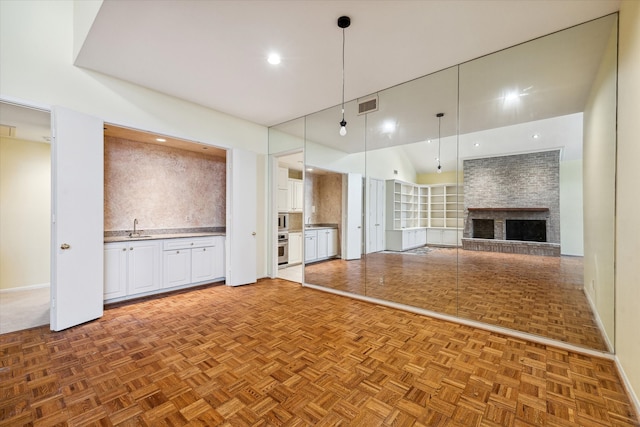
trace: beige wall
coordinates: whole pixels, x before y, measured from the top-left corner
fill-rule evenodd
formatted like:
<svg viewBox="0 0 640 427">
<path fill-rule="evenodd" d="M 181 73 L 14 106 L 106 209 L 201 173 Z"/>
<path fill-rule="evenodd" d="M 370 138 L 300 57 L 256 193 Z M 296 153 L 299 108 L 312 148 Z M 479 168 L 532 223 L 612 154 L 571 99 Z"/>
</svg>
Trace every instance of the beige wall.
<svg viewBox="0 0 640 427">
<path fill-rule="evenodd" d="M 104 223 L 105 231 L 124 230 L 132 230 L 134 218 L 139 220 L 139 229 L 158 229 L 208 227 L 225 227 L 226 193 L 226 162 L 224 158 L 168 147 L 131 141 L 113 137 L 106 137 L 104 149 L 105 185 L 104 189 L 105 201 Z"/>
<path fill-rule="evenodd" d="M 639 187 L 640 181 L 640 2 L 633 0 L 622 1 L 620 12 L 618 96 L 618 133 L 616 221 L 616 314 L 616 353 L 633 389 L 637 403 L 640 396 L 640 300 L 640 222 L 638 218 L 640 207 Z"/>
<path fill-rule="evenodd" d="M 582 160 L 567 161 L 560 162 L 560 234 L 561 252 L 564 255 L 579 256 L 584 256 L 584 236 L 583 229 L 584 225 L 583 214 L 583 176 Z"/>
<path fill-rule="evenodd" d="M 49 144 L 5 138 L 0 139 L 0 289 L 6 289 L 34 285 L 48 284 L 50 280 L 50 245 L 51 153 Z"/>
<path fill-rule="evenodd" d="M 615 207 L 616 105 L 616 39 L 617 33 L 614 27 L 605 53 L 585 107 L 583 122 L 583 155 L 584 245 L 584 290 L 595 307 L 608 340 L 614 344 L 614 257 Z"/>
</svg>

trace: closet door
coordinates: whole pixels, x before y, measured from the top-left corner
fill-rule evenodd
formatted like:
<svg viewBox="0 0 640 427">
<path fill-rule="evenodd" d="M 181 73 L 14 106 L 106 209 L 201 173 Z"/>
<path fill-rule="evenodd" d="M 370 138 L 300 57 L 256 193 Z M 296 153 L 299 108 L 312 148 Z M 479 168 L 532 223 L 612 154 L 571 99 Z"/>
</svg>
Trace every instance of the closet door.
<svg viewBox="0 0 640 427">
<path fill-rule="evenodd" d="M 103 120 L 60 107 L 55 107 L 52 111 L 52 261 L 50 327 L 55 332 L 101 317 L 103 313 L 104 269 L 104 227 L 103 190 L 104 186 L 103 169 Z"/>
</svg>

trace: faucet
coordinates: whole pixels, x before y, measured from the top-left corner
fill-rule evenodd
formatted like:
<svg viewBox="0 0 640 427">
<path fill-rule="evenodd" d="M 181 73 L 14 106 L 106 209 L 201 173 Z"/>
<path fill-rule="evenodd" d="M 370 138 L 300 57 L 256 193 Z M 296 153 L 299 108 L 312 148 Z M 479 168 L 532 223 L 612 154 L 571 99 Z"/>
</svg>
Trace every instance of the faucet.
<svg viewBox="0 0 640 427">
<path fill-rule="evenodd" d="M 133 230 L 130 234 L 131 237 L 134 237 L 138 235 L 138 231 L 137 233 L 136 228 L 138 223 L 138 219 L 136 218 L 135 217 L 133 224 Z"/>
</svg>

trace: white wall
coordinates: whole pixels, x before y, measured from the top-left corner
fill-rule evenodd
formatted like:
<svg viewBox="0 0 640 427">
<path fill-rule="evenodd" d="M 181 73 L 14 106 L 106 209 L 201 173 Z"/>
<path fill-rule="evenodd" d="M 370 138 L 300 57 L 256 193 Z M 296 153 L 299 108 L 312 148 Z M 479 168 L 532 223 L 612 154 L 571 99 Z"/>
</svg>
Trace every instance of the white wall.
<svg viewBox="0 0 640 427">
<path fill-rule="evenodd" d="M 49 144 L 0 137 L 0 254 L 0 290 L 27 286 L 48 284 L 50 280 L 50 220 L 51 206 L 50 202 L 51 180 L 51 148 Z"/>
<path fill-rule="evenodd" d="M 620 14 L 618 77 L 618 136 L 616 222 L 616 297 L 616 354 L 634 392 L 637 405 L 640 395 L 640 259 L 640 222 L 638 218 L 640 211 L 640 200 L 638 187 L 640 183 L 640 80 L 640 12 L 640 2 L 633 0 L 624 0 L 621 5 Z"/>
<path fill-rule="evenodd" d="M 267 128 L 262 126 L 101 74 L 76 67 L 72 64 L 74 48 L 74 22 L 81 30 L 86 32 L 86 19 L 92 20 L 95 15 L 96 4 L 84 9 L 82 14 L 76 17 L 79 22 L 74 21 L 74 1 L 35 1 L 0 1 L 0 99 L 21 102 L 46 108 L 53 105 L 60 105 L 81 112 L 102 118 L 105 122 L 204 143 L 225 148 L 240 148 L 263 154 L 267 152 Z M 258 218 L 265 216 L 264 199 L 258 199 Z M 265 257 L 265 245 L 258 245 L 258 259 Z M 261 175 L 259 179 L 266 181 L 266 175 Z M 258 270 L 258 276 L 264 275 Z"/>
</svg>

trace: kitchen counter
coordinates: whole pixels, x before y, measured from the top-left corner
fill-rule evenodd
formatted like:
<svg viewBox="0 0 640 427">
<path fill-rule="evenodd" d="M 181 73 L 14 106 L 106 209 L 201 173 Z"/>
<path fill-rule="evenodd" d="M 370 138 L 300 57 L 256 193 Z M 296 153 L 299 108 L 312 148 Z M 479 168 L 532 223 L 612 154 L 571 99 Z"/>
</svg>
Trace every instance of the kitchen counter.
<svg viewBox="0 0 640 427">
<path fill-rule="evenodd" d="M 312 224 L 308 225 L 305 225 L 305 230 L 310 230 L 329 229 L 337 229 L 339 225 L 335 224 Z"/>
<path fill-rule="evenodd" d="M 129 237 L 128 234 L 123 235 L 107 236 L 104 237 L 104 243 L 122 242 L 129 241 L 155 240 L 160 239 L 166 239 L 183 238 L 196 237 L 219 236 L 225 236 L 226 232 L 191 232 L 169 233 L 162 233 L 152 234 L 154 233 L 147 234 L 143 231 L 141 237 Z"/>
</svg>

